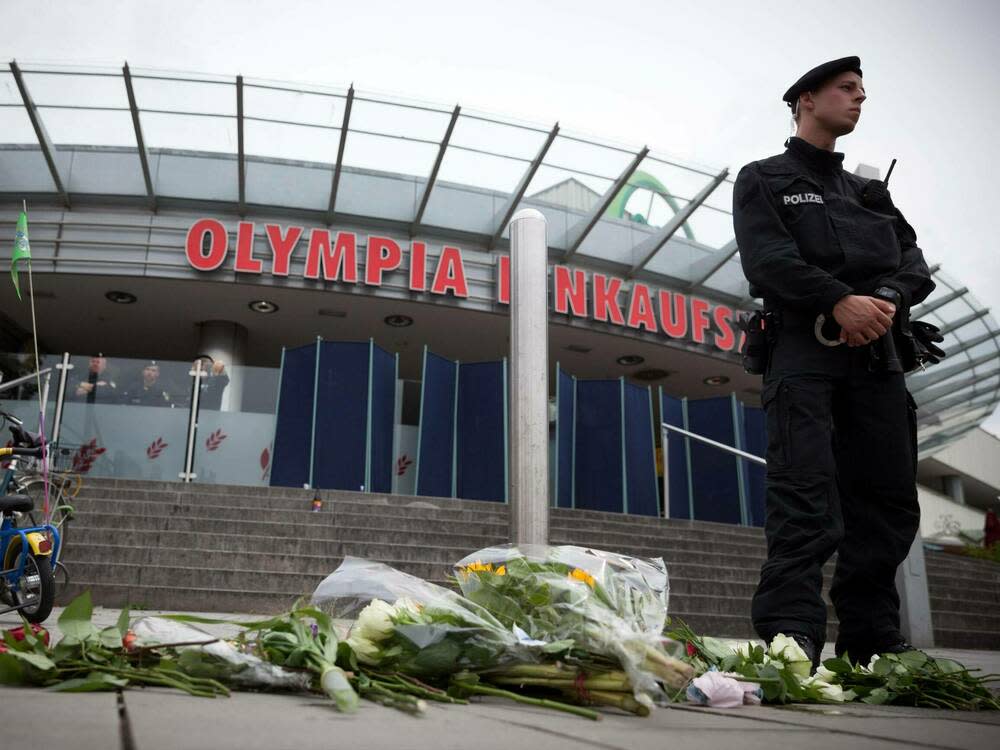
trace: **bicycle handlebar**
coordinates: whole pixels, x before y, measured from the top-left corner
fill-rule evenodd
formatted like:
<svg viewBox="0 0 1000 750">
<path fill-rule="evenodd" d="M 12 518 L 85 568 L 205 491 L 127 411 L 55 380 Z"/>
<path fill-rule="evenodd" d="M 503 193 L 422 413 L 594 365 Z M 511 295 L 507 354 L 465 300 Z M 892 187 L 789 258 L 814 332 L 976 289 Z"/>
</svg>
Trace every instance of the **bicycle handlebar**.
<svg viewBox="0 0 1000 750">
<path fill-rule="evenodd" d="M 10 456 L 21 456 L 37 458 L 42 457 L 44 450 L 44 446 L 36 446 L 34 447 L 6 447 L 0 448 L 0 458 L 4 458 Z"/>
</svg>

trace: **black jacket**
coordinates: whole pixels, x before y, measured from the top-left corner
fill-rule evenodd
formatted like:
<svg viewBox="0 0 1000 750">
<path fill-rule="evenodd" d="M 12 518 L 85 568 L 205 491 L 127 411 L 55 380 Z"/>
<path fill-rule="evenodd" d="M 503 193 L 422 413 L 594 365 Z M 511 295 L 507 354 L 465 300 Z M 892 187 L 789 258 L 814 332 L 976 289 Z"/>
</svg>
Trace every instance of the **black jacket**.
<svg viewBox="0 0 1000 750">
<path fill-rule="evenodd" d="M 879 212 L 863 206 L 860 198 L 867 181 L 843 170 L 843 154 L 825 151 L 797 138 L 790 138 L 785 153 L 748 164 L 739 172 L 734 189 L 734 227 L 744 273 L 750 284 L 750 295 L 763 298 L 774 307 L 786 307 L 810 314 L 829 313 L 838 300 L 849 294 L 869 294 L 880 286 L 888 286 L 901 294 L 904 309 L 925 299 L 935 287 L 912 228 L 888 199 Z"/>
</svg>

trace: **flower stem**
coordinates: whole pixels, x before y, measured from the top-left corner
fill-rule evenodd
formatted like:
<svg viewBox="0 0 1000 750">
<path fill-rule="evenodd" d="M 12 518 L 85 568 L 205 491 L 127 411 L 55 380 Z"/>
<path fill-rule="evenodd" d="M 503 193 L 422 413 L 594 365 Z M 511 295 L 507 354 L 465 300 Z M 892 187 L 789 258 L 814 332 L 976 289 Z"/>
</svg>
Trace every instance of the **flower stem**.
<svg viewBox="0 0 1000 750">
<path fill-rule="evenodd" d="M 596 721 L 601 718 L 598 712 L 578 706 L 546 699 L 528 697 L 514 692 L 497 688 L 492 688 L 484 685 L 461 682 L 457 682 L 458 686 L 467 691 L 475 694 L 496 696 L 506 698 L 523 704 L 549 708 L 573 714 Z"/>
</svg>

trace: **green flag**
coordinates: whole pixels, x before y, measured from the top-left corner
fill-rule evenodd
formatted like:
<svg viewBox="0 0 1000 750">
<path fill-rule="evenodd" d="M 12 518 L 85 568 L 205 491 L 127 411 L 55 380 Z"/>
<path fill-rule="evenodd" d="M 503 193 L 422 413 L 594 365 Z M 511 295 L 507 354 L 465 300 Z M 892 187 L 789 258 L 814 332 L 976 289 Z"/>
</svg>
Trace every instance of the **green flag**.
<svg viewBox="0 0 1000 750">
<path fill-rule="evenodd" d="M 27 258 L 30 264 L 30 251 L 28 235 L 27 218 L 26 212 L 22 211 L 19 216 L 16 224 L 14 245 L 11 263 L 11 276 L 19 301 L 21 296 L 19 287 L 17 262 Z"/>
</svg>

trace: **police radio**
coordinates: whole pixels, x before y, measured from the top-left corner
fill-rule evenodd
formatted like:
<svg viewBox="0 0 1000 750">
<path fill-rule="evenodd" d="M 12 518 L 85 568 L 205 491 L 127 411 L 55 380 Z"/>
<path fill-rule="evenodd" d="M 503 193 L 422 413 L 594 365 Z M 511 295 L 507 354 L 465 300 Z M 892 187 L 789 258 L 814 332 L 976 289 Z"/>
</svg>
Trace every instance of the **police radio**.
<svg viewBox="0 0 1000 750">
<path fill-rule="evenodd" d="M 889 197 L 888 188 L 889 179 L 898 160 L 893 158 L 884 180 L 873 179 L 869 180 L 862 192 L 861 202 L 866 208 L 873 209 L 885 208 L 886 212 L 891 211 L 890 207 L 886 206 Z"/>
</svg>

